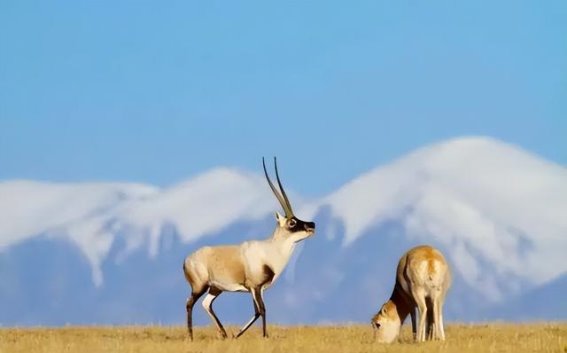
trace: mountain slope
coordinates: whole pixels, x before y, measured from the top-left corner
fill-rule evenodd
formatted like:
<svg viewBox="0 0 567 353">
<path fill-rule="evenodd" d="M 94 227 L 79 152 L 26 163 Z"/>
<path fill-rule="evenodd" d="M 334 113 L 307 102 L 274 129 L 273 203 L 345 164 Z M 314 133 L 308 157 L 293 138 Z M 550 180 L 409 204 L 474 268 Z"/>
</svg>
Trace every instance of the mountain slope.
<svg viewBox="0 0 567 353">
<path fill-rule="evenodd" d="M 563 249 L 567 248 L 567 187 L 567 169 L 542 160 L 515 147 L 488 138 L 468 138 L 450 141 L 424 148 L 387 166 L 378 168 L 357 178 L 326 198 L 321 204 L 330 206 L 333 215 L 345 224 L 345 240 L 347 245 L 371 227 L 392 220 L 402 223 L 408 236 L 425 242 L 434 240 L 448 248 L 453 257 L 456 269 L 470 285 L 482 288 L 489 298 L 497 299 L 503 294 L 499 278 L 510 275 L 534 285 L 544 283 L 567 271 L 567 266 L 563 258 Z M 488 266 L 494 270 L 492 274 L 481 270 L 481 266 Z"/>
<path fill-rule="evenodd" d="M 0 252 L 29 238 L 43 234 L 55 238 L 65 238 L 76 244 L 91 264 L 93 281 L 100 286 L 104 278 L 100 267 L 117 238 L 126 241 L 124 256 L 141 246 L 147 248 L 150 256 L 156 256 L 156 246 L 165 227 L 174 227 L 184 241 L 188 242 L 217 231 L 239 220 L 258 219 L 272 210 L 275 206 L 260 177 L 223 168 L 219 168 L 181 184 L 162 190 L 146 185 L 110 183 L 59 184 L 24 181 L 12 181 L 0 183 Z"/>
<path fill-rule="evenodd" d="M 430 243 L 445 251 L 453 269 L 455 281 L 447 302 L 447 318 L 457 320 L 480 320 L 494 318 L 526 318 L 505 305 L 511 299 L 521 303 L 531 293 L 550 293 L 562 286 L 548 286 L 567 272 L 562 254 L 567 244 L 567 183 L 567 170 L 513 146 L 489 138 L 461 138 L 425 147 L 387 165 L 378 167 L 354 179 L 330 195 L 306 202 L 297 195 L 291 194 L 297 216 L 317 221 L 317 235 L 302 245 L 284 275 L 266 297 L 271 315 L 278 322 L 364 321 L 390 293 L 397 260 L 404 250 L 421 243 Z M 110 183 L 61 184 L 24 181 L 0 182 L 0 300 L 1 324 L 75 323 L 181 322 L 183 304 L 188 288 L 181 273 L 181 263 L 184 256 L 198 247 L 267 237 L 274 226 L 272 212 L 280 208 L 261 175 L 219 168 L 172 187 L 161 189 L 146 185 Z M 230 322 L 247 320 L 250 308 L 246 299 L 221 299 L 217 304 Z M 29 301 L 48 303 L 52 306 L 30 309 Z M 545 315 L 561 309 L 550 303 Z M 70 309 L 61 311 L 61 303 Z M 131 293 L 140 293 L 135 300 Z"/>
</svg>

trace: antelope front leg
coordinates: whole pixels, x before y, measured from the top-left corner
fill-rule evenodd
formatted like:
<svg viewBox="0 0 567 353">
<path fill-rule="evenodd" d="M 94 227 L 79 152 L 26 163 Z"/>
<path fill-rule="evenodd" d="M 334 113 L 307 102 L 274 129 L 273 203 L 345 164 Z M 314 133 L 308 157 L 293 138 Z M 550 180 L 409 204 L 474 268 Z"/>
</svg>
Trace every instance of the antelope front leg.
<svg viewBox="0 0 567 353">
<path fill-rule="evenodd" d="M 255 299 L 254 298 L 254 292 L 252 292 L 254 308 L 255 312 L 254 316 L 245 324 L 234 338 L 238 338 L 239 337 L 246 332 L 251 325 L 260 317 L 260 313 Z"/>
<path fill-rule="evenodd" d="M 266 314 L 265 305 L 263 301 L 263 291 L 261 289 L 253 291 L 253 296 L 255 300 L 259 313 L 262 318 L 263 337 L 268 337 L 266 329 Z"/>
</svg>

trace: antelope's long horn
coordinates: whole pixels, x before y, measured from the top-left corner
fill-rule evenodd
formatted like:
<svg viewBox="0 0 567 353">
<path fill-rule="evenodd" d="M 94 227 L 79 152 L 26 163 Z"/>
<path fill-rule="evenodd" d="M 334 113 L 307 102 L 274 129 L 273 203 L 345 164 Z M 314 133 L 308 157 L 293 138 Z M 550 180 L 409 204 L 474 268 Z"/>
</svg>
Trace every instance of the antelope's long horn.
<svg viewBox="0 0 567 353">
<path fill-rule="evenodd" d="M 276 157 L 274 157 L 274 162 L 277 180 L 279 187 L 290 214 L 289 215 L 290 217 L 293 216 L 293 211 L 289 200 L 286 194 L 282 184 L 280 180 L 278 171 Z"/>
<path fill-rule="evenodd" d="M 262 158 L 264 173 L 270 187 L 274 194 L 278 200 L 284 211 L 286 216 L 286 218 L 288 218 L 292 216 L 292 214 L 288 208 L 284 200 L 271 181 L 269 177 L 266 169 L 265 162 L 264 158 Z"/>
</svg>

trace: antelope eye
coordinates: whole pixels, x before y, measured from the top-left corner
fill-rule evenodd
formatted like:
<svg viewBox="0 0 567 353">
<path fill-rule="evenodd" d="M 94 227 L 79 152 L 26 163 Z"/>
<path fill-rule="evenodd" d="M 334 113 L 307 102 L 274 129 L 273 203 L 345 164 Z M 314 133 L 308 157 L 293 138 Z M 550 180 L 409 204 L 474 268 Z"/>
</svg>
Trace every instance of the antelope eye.
<svg viewBox="0 0 567 353">
<path fill-rule="evenodd" d="M 290 219 L 288 223 L 289 227 L 294 227 L 297 223 L 298 222 L 294 219 Z"/>
</svg>

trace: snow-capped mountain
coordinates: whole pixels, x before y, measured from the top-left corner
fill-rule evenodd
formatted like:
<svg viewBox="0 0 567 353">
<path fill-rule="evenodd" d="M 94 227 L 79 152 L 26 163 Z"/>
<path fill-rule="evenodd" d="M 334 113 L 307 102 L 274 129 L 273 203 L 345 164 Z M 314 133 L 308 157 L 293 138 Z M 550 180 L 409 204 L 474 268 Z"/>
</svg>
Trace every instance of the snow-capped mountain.
<svg viewBox="0 0 567 353">
<path fill-rule="evenodd" d="M 484 291 L 489 299 L 498 300 L 502 294 L 500 288 L 500 276 L 508 274 L 535 285 L 545 283 L 567 271 L 567 264 L 563 257 L 567 242 L 567 169 L 544 161 L 515 147 L 487 139 L 469 139 L 454 140 L 422 149 L 385 167 L 380 167 L 354 180 L 323 201 L 331 206 L 333 215 L 345 224 L 345 242 L 351 242 L 371 227 L 392 220 L 402 223 L 407 236 L 424 242 L 431 241 L 444 245 L 452 255 L 456 271 L 471 285 Z M 481 272 L 479 268 L 482 261 L 493 269 L 492 273 Z"/>
<path fill-rule="evenodd" d="M 303 244 L 290 264 L 286 274 L 266 296 L 273 320 L 284 322 L 306 322 L 366 320 L 391 291 L 396 262 L 405 250 L 420 243 L 429 243 L 441 247 L 451 262 L 455 280 L 447 302 L 448 318 L 455 320 L 502 318 L 528 318 L 520 307 L 516 316 L 509 305 L 511 298 L 520 303 L 534 293 L 563 290 L 567 264 L 562 257 L 567 245 L 567 169 L 511 145 L 491 139 L 474 137 L 450 140 L 420 149 L 385 166 L 379 166 L 356 178 L 329 195 L 313 200 L 305 200 L 299 195 L 291 193 L 297 215 L 303 219 L 314 219 L 319 227 L 316 236 Z M 274 226 L 273 212 L 280 209 L 261 174 L 219 168 L 163 190 L 149 185 L 110 183 L 85 183 L 67 184 L 24 181 L 0 182 L 0 314 L 0 324 L 155 322 L 183 322 L 184 297 L 188 291 L 180 267 L 184 256 L 197 247 L 206 244 L 230 243 L 269 236 Z M 216 303 L 230 320 L 238 322 L 248 305 L 231 306 L 230 294 Z M 567 319 L 567 313 L 558 313 L 552 303 L 543 303 L 556 317 Z"/>
<path fill-rule="evenodd" d="M 4 251 L 11 246 L 34 236 L 43 234 L 55 238 L 64 238 L 76 244 L 88 260 L 92 268 L 93 281 L 98 285 L 102 284 L 103 276 L 100 267 L 117 238 L 126 242 L 126 253 L 146 245 L 150 256 L 155 256 L 157 244 L 164 227 L 173 226 L 183 241 L 188 243 L 202 236 L 210 235 L 237 221 L 259 219 L 275 208 L 270 194 L 266 192 L 263 179 L 259 176 L 226 169 L 216 169 L 183 183 L 164 190 L 149 185 L 106 183 L 63 184 L 13 181 L 0 183 L 0 251 Z"/>
</svg>

